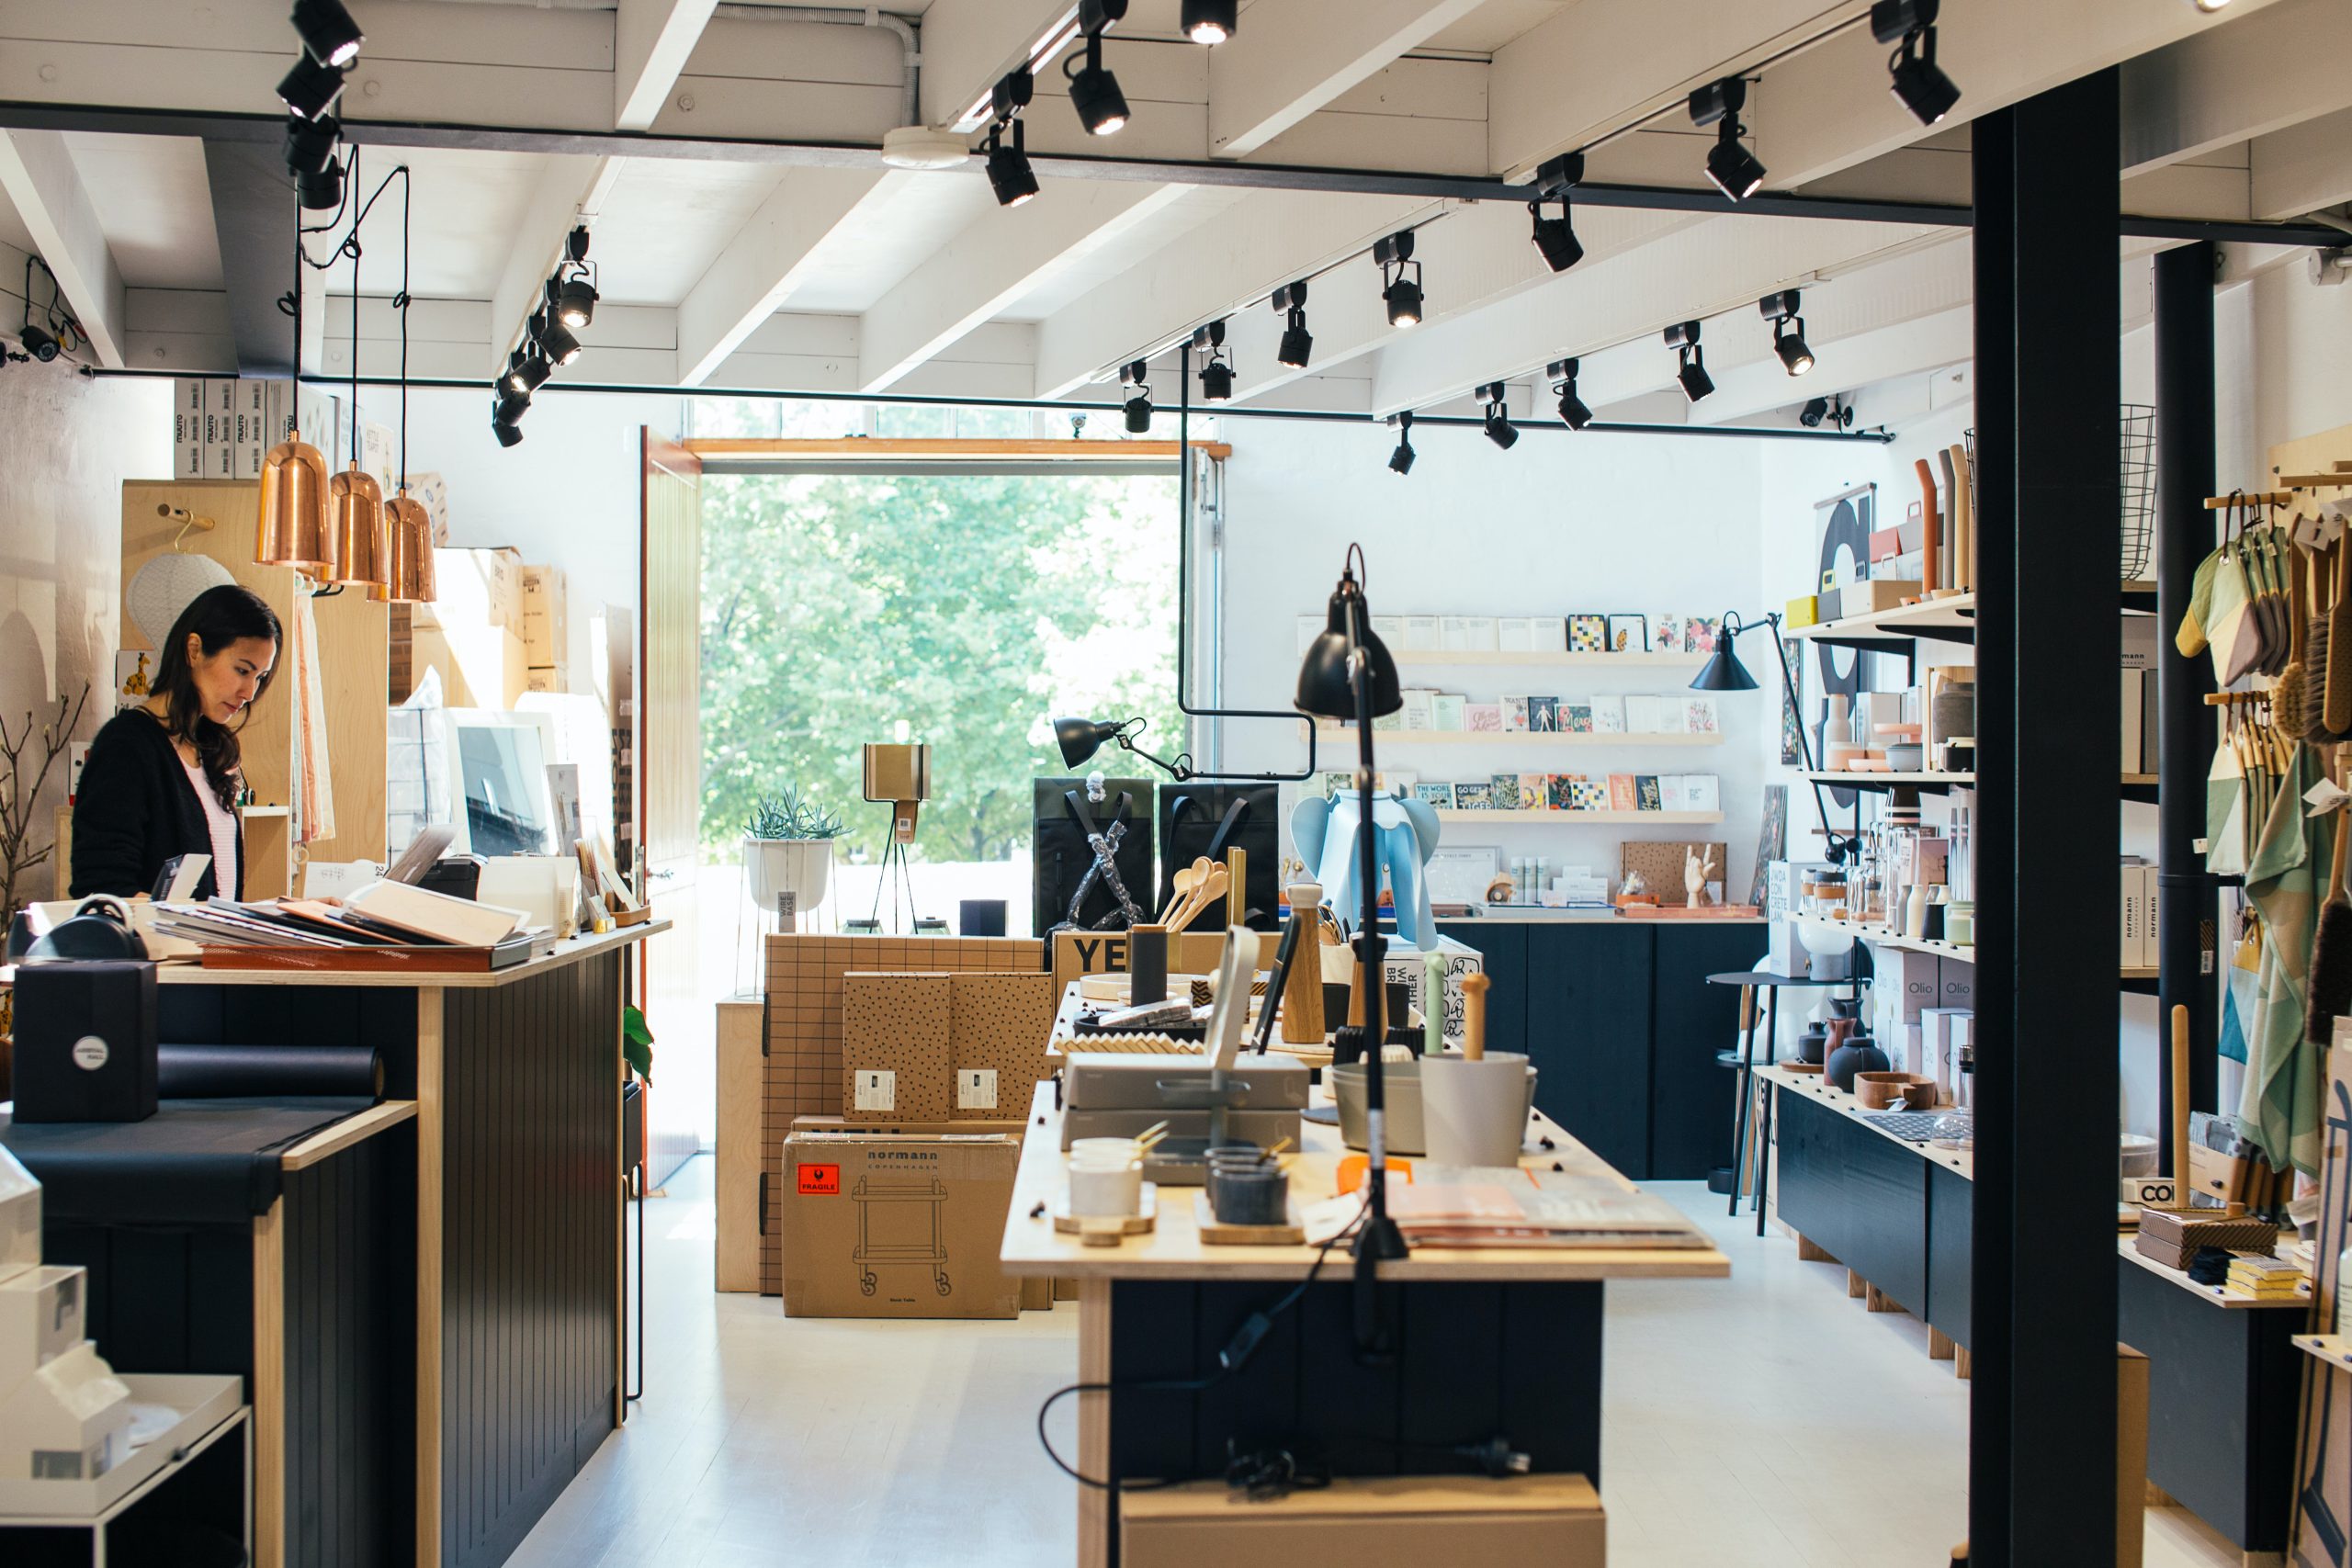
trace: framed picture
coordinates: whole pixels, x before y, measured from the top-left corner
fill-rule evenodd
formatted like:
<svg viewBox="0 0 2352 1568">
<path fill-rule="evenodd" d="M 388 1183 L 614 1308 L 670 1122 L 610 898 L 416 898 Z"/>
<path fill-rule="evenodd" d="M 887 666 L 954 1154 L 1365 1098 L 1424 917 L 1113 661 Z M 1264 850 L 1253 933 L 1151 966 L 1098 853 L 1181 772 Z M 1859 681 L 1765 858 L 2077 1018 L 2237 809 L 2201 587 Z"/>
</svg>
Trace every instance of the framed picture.
<svg viewBox="0 0 2352 1568">
<path fill-rule="evenodd" d="M 1765 907 L 1770 863 L 1786 858 L 1787 812 L 1788 793 L 1786 784 L 1770 784 L 1762 790 L 1758 843 L 1747 902 L 1760 909 Z"/>
<path fill-rule="evenodd" d="M 1587 613 L 1572 615 L 1568 617 L 1569 650 L 1573 652 L 1605 652 L 1611 645 L 1608 620 L 1605 615 Z"/>
<path fill-rule="evenodd" d="M 1606 616 L 1608 645 L 1611 651 L 1621 652 L 1649 651 L 1651 648 L 1649 617 L 1637 613 L 1613 613 Z"/>
</svg>

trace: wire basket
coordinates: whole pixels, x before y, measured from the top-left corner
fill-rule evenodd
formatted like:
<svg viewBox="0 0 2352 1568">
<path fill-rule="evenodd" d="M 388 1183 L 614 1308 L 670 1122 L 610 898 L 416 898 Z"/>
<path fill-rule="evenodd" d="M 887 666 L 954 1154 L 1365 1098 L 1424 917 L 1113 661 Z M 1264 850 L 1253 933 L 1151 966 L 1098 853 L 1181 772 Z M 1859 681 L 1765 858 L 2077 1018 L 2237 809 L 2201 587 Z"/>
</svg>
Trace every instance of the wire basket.
<svg viewBox="0 0 2352 1568">
<path fill-rule="evenodd" d="M 2153 529 L 2155 487 L 2154 443 L 2155 410 L 2154 406 L 2126 403 L 2120 409 L 2120 577 L 2123 581 L 2136 581 L 2147 577 L 2153 558 Z"/>
<path fill-rule="evenodd" d="M 2129 583 L 2146 579 L 2153 559 L 2153 527 L 2155 488 L 2154 450 L 2155 409 L 2152 405 L 2124 404 L 2120 407 L 2120 580 Z M 1962 433 L 1972 492 L 1976 481 L 1977 432 L 1973 427 Z"/>
</svg>

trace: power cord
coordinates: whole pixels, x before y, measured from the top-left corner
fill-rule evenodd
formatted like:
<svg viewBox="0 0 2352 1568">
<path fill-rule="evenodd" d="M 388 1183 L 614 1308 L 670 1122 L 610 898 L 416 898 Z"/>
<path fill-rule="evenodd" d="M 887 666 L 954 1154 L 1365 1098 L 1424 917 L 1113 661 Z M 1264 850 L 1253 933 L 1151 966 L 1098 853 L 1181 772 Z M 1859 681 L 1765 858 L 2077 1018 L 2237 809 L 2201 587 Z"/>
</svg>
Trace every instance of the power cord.
<svg viewBox="0 0 2352 1568">
<path fill-rule="evenodd" d="M 1298 1303 L 1317 1280 L 1334 1247 L 1359 1229 L 1369 1209 L 1369 1197 L 1349 1222 L 1319 1246 L 1314 1261 L 1304 1279 L 1266 1310 L 1250 1314 L 1218 1354 L 1218 1370 L 1202 1379 L 1071 1383 L 1052 1393 L 1039 1407 L 1036 1422 L 1039 1443 L 1056 1467 L 1081 1485 L 1099 1489 L 1148 1490 L 1182 1483 L 1176 1479 L 1140 1483 L 1121 1483 L 1086 1476 L 1061 1458 L 1053 1446 L 1046 1430 L 1047 1415 L 1057 1403 L 1069 1395 L 1094 1393 L 1201 1393 L 1218 1385 L 1243 1367 L 1272 1327 L 1274 1320 Z M 1229 1477 L 1237 1466 L 1258 1463 L 1261 1456 L 1232 1459 L 1228 1466 Z M 1312 1483 L 1293 1479 L 1283 1488 Z M 1286 1452 L 1281 1459 L 1295 1465 Z"/>
</svg>

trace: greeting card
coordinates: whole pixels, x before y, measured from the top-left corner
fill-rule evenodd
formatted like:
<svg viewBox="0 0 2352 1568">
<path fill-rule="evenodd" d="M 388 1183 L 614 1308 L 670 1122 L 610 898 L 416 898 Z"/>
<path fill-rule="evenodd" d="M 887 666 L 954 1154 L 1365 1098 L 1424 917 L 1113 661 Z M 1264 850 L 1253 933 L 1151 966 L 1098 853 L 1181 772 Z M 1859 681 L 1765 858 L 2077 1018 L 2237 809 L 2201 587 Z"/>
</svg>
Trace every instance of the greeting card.
<svg viewBox="0 0 2352 1568">
<path fill-rule="evenodd" d="M 1494 703 L 1465 703 L 1463 709 L 1464 718 L 1463 728 L 1467 732 L 1499 733 L 1503 728 L 1501 705 Z"/>
<path fill-rule="evenodd" d="M 1559 721 L 1560 703 L 1558 698 L 1551 696 L 1529 696 L 1528 701 L 1528 727 L 1531 733 L 1556 733 L 1563 728 Z"/>
</svg>

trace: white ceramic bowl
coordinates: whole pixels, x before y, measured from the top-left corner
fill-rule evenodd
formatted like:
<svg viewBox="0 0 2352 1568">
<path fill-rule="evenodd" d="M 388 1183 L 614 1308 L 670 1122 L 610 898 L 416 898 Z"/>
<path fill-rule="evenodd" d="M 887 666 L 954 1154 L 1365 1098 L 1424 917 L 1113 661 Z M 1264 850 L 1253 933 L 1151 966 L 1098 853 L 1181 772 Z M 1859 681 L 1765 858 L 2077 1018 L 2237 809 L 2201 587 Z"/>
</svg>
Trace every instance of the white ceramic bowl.
<svg viewBox="0 0 2352 1568">
<path fill-rule="evenodd" d="M 1141 1172 L 1139 1164 L 1130 1163 L 1124 1166 L 1097 1168 L 1075 1166 L 1069 1171 L 1069 1213 L 1074 1217 L 1124 1217 L 1139 1213 Z"/>
</svg>

